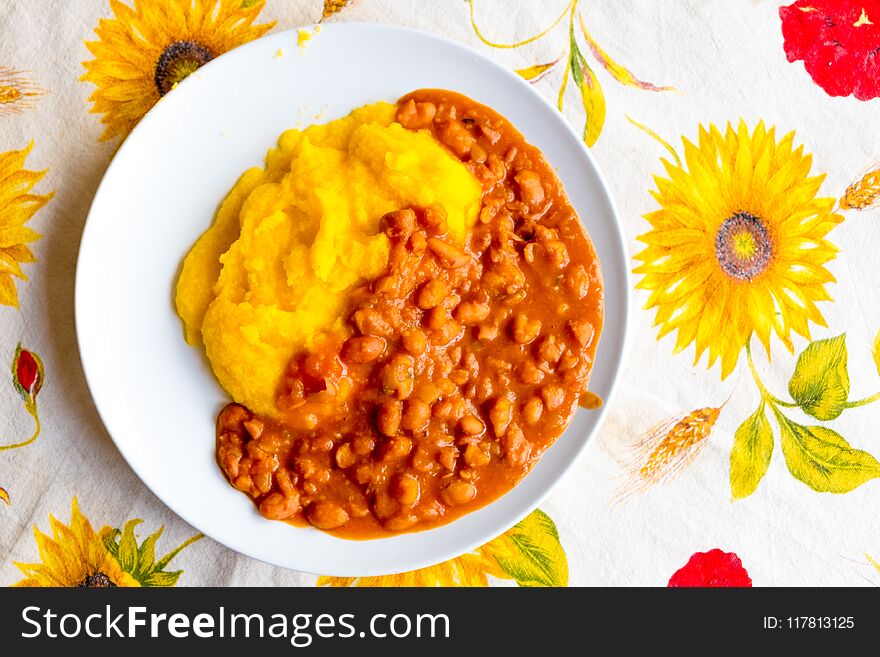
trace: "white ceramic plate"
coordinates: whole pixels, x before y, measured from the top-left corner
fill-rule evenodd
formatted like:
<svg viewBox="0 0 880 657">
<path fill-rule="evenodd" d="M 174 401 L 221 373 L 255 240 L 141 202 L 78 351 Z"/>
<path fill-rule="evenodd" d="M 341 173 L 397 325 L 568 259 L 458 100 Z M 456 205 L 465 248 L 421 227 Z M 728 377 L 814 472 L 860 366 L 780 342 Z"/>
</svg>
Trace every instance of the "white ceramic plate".
<svg viewBox="0 0 880 657">
<path fill-rule="evenodd" d="M 140 478 L 165 504 L 196 528 L 234 550 L 282 567 L 324 575 L 361 576 L 401 572 L 431 565 L 459 555 L 498 536 L 537 507 L 577 457 L 602 420 L 605 411 L 578 412 L 573 424 L 515 489 L 491 505 L 440 528 L 373 541 L 345 541 L 316 530 L 263 520 L 249 498 L 228 485 L 214 459 L 214 425 L 217 412 L 228 400 L 215 381 L 201 353 L 185 344 L 180 321 L 173 310 L 172 292 L 182 257 L 211 222 L 218 204 L 245 168 L 262 164 L 263 156 L 285 129 L 342 117 L 358 106 L 382 100 L 393 101 L 410 90 L 427 87 L 446 88 L 461 92 L 507 116 L 532 144 L 537 145 L 556 168 L 598 251 L 605 280 L 606 314 L 590 388 L 610 400 L 624 348 L 628 301 L 627 262 L 616 211 L 599 169 L 568 122 L 527 83 L 513 73 L 465 47 L 426 33 L 381 25 L 341 24 L 327 26 L 301 51 L 295 31 L 278 33 L 243 46 L 207 64 L 161 100 L 141 121 L 113 158 L 93 202 L 80 247 L 76 286 L 76 325 L 82 361 L 94 402 L 117 447 Z"/>
</svg>

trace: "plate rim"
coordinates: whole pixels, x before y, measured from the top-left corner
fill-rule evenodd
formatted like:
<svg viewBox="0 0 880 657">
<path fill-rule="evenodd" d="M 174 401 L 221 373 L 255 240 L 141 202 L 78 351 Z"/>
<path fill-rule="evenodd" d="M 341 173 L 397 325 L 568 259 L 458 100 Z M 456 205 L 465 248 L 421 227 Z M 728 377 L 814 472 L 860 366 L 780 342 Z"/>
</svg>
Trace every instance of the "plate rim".
<svg viewBox="0 0 880 657">
<path fill-rule="evenodd" d="M 470 552 L 507 531 L 541 506 L 583 457 L 587 447 L 602 429 L 611 405 L 617 395 L 622 372 L 627 362 L 630 349 L 632 313 L 631 271 L 627 265 L 629 256 L 621 215 L 604 172 L 571 123 L 548 99 L 514 71 L 470 46 L 445 36 L 409 26 L 354 21 L 341 23 L 320 24 L 321 30 L 329 32 L 367 29 L 402 33 L 421 39 L 432 40 L 464 52 L 488 65 L 495 73 L 528 90 L 574 139 L 593 173 L 609 210 L 616 254 L 623 265 L 622 269 L 619 343 L 620 347 L 608 377 L 608 392 L 591 428 L 585 431 L 570 460 L 554 472 L 548 484 L 518 512 L 507 515 L 493 523 L 492 535 L 463 543 L 452 552 L 447 548 L 442 558 L 414 558 L 402 566 L 389 571 L 376 572 L 365 568 L 347 569 L 345 564 L 331 572 L 316 572 L 307 566 L 281 564 L 259 555 L 238 542 L 233 546 L 228 538 L 221 539 L 199 527 L 198 518 L 182 513 L 151 485 L 123 440 L 117 440 L 95 395 L 96 375 L 90 366 L 84 348 L 84 298 L 87 293 L 82 275 L 84 259 L 97 222 L 92 217 L 112 170 L 124 156 L 134 136 L 153 121 L 162 98 L 148 110 L 119 145 L 103 173 L 89 206 L 79 243 L 75 270 L 74 313 L 76 341 L 79 358 L 89 395 L 104 428 L 117 450 L 145 488 L 169 510 L 186 523 L 219 544 L 235 552 L 277 568 L 316 575 L 343 577 L 357 577 L 398 574 L 435 565 Z M 299 34 L 299 30 L 315 28 L 318 24 L 306 23 L 269 34 L 244 44 L 213 59 L 180 83 L 179 87 L 192 86 L 200 73 L 231 56 L 264 46 L 266 41 Z M 606 337 L 607 299 L 603 294 L 603 330 L 599 339 Z M 458 519 L 426 532 L 454 524 Z M 605 279 L 605 271 L 600 260 L 600 270 Z M 490 508 L 494 501 L 480 509 Z M 318 118 L 314 123 L 324 122 Z"/>
</svg>

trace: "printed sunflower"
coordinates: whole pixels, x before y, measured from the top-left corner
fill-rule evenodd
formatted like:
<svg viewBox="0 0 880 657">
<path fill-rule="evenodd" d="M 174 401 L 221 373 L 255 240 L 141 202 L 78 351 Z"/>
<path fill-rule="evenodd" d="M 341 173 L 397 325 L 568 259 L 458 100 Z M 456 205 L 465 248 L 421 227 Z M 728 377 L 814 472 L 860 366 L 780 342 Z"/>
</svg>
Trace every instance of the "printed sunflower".
<svg viewBox="0 0 880 657">
<path fill-rule="evenodd" d="M 109 0 L 115 18 L 100 20 L 95 32 L 100 39 L 85 44 L 95 58 L 82 63 L 88 71 L 80 79 L 94 83 L 97 88 L 89 98 L 93 102 L 92 113 L 104 114 L 101 120 L 105 127 L 101 141 L 127 135 L 146 112 L 178 83 L 210 60 L 238 46 L 264 35 L 276 23 L 254 24 L 266 1 L 248 2 L 232 0 L 135 0 L 133 8 L 117 0 Z"/>
<path fill-rule="evenodd" d="M 14 563 L 27 576 L 15 585 L 22 587 L 136 587 L 141 586 L 131 575 L 123 571 L 118 561 L 105 548 L 102 536 L 96 533 L 88 519 L 81 512 L 75 497 L 72 503 L 71 520 L 68 527 L 50 515 L 51 537 L 34 526 L 34 534 L 40 557 L 40 563 Z"/>
<path fill-rule="evenodd" d="M 729 123 L 724 134 L 715 126 L 700 127 L 697 145 L 683 138 L 686 165 L 663 160 L 668 178 L 655 177 L 657 192 L 651 192 L 661 208 L 645 216 L 653 230 L 637 238 L 648 246 L 634 257 L 643 263 L 633 271 L 643 276 L 637 287 L 651 292 L 645 308 L 656 308 L 655 325 L 660 327 L 658 339 L 677 330 L 676 353 L 695 342 L 697 363 L 708 349 L 708 368 L 720 359 L 722 379 L 730 375 L 752 334 L 762 342 L 769 356 L 771 332 L 793 351 L 792 332 L 810 339 L 809 321 L 826 327 L 816 302 L 831 300 L 824 286 L 835 280 L 825 266 L 838 251 L 825 237 L 843 218 L 834 212 L 835 199 L 816 197 L 824 176 L 810 176 L 812 156 L 803 154 L 803 147 L 793 148 L 794 132 L 777 141 L 774 128 L 766 129 L 762 122 L 751 133 L 742 120 L 735 130 Z"/>
<path fill-rule="evenodd" d="M 45 175 L 45 171 L 29 171 L 24 168 L 25 161 L 33 146 L 32 142 L 24 150 L 10 151 L 0 154 L 0 304 L 18 307 L 18 296 L 13 276 L 26 281 L 27 277 L 23 272 L 20 264 L 36 262 L 35 258 L 27 244 L 38 239 L 40 235 L 25 225 L 34 214 L 48 202 L 53 194 L 39 195 L 31 193 L 33 187 Z"/>
<path fill-rule="evenodd" d="M 97 532 L 79 509 L 78 502 L 75 497 L 72 502 L 71 520 L 69 525 L 65 525 L 50 515 L 51 537 L 34 526 L 34 533 L 40 557 L 40 563 L 14 563 L 27 576 L 13 586 L 23 587 L 170 587 L 175 585 L 183 571 L 166 571 L 165 569 L 174 557 L 187 547 L 202 538 L 203 534 L 196 534 L 157 561 L 155 557 L 155 545 L 162 532 L 162 527 L 139 544 L 133 529 L 142 521 L 138 519 L 127 522 L 122 530 L 106 527 Z"/>
</svg>

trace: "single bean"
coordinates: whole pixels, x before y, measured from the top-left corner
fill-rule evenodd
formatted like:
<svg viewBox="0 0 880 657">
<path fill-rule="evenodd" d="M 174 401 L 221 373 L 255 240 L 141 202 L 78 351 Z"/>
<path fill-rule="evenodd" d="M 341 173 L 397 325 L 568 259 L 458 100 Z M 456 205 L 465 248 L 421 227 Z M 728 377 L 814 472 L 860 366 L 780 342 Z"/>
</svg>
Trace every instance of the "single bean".
<svg viewBox="0 0 880 657">
<path fill-rule="evenodd" d="M 488 304 L 474 301 L 463 301 L 456 308 L 453 315 L 457 321 L 465 325 L 473 325 L 478 324 L 482 321 L 487 318 L 490 312 L 490 308 Z"/>
<path fill-rule="evenodd" d="M 277 491 L 266 496 L 259 504 L 259 510 L 261 514 L 268 519 L 277 520 L 283 520 L 291 518 L 298 514 L 300 510 L 299 493 L 286 497 Z"/>
<path fill-rule="evenodd" d="M 495 402 L 492 407 L 489 414 L 495 435 L 499 437 L 503 436 L 512 420 L 513 412 L 513 403 L 508 399 L 504 397 L 499 397 Z"/>
<path fill-rule="evenodd" d="M 541 321 L 537 319 L 530 320 L 524 313 L 518 313 L 514 318 L 512 324 L 512 334 L 514 341 L 520 344 L 528 344 L 537 338 L 541 330 Z"/>
<path fill-rule="evenodd" d="M 383 230 L 391 237 L 400 238 L 404 240 L 412 233 L 415 227 L 416 219 L 414 211 L 410 209 L 403 209 L 388 213 L 382 217 L 380 224 Z"/>
<path fill-rule="evenodd" d="M 520 196 L 521 200 L 533 209 L 537 209 L 544 201 L 545 197 L 545 192 L 539 175 L 533 171 L 529 170 L 522 170 L 513 177 L 519 186 Z"/>
<path fill-rule="evenodd" d="M 386 340 L 377 336 L 367 335 L 353 337 L 347 340 L 343 347 L 343 358 L 348 361 L 354 363 L 368 363 L 373 361 L 380 357 L 384 351 L 386 346 Z"/>
<path fill-rule="evenodd" d="M 530 398 L 525 404 L 522 412 L 525 422 L 530 426 L 534 426 L 539 422 L 543 412 L 543 402 L 539 397 L 535 396 Z"/>
<path fill-rule="evenodd" d="M 414 432 L 424 431 L 427 428 L 431 414 L 431 407 L 426 403 L 416 399 L 411 399 L 407 401 L 406 408 L 402 417 L 401 426 L 405 429 Z"/>
<path fill-rule="evenodd" d="M 457 247 L 439 238 L 433 237 L 428 239 L 428 248 L 435 254 L 442 264 L 448 268 L 457 268 L 465 266 L 471 261 L 471 257 L 466 253 Z"/>
<path fill-rule="evenodd" d="M 323 530 L 328 530 L 338 528 L 346 524 L 349 519 L 349 515 L 342 507 L 335 503 L 328 501 L 320 501 L 310 504 L 306 512 L 306 519 L 314 526 Z"/>
<path fill-rule="evenodd" d="M 568 320 L 567 325 L 568 329 L 580 345 L 585 348 L 593 341 L 594 329 L 591 323 L 587 321 L 577 320 Z"/>
<path fill-rule="evenodd" d="M 484 423 L 478 418 L 472 414 L 468 414 L 460 420 L 459 426 L 463 433 L 469 435 L 480 435 L 484 433 L 485 429 Z"/>
<path fill-rule="evenodd" d="M 420 484 L 418 479 L 411 474 L 401 473 L 394 478 L 391 489 L 392 494 L 402 506 L 412 506 L 418 502 L 420 495 Z"/>
<path fill-rule="evenodd" d="M 427 346 L 427 341 L 424 332 L 418 328 L 412 328 L 404 331 L 402 335 L 402 342 L 405 349 L 414 356 L 419 356 L 425 353 Z"/>
<path fill-rule="evenodd" d="M 441 498 L 443 502 L 450 506 L 460 506 L 471 502 L 476 496 L 477 490 L 473 483 L 459 479 L 454 479 L 441 490 Z"/>
<path fill-rule="evenodd" d="M 554 385 L 547 385 L 542 388 L 540 393 L 546 407 L 551 411 L 556 409 L 564 402 L 565 394 L 563 389 Z"/>
<path fill-rule="evenodd" d="M 335 456 L 335 461 L 338 467 L 344 469 L 350 467 L 356 463 L 356 457 L 351 447 L 348 443 L 346 443 L 337 448 Z"/>
<path fill-rule="evenodd" d="M 402 403 L 397 400 L 388 400 L 379 408 L 377 422 L 379 430 L 386 436 L 394 436 L 398 432 L 402 418 Z"/>
<path fill-rule="evenodd" d="M 430 280 L 423 285 L 418 292 L 416 302 L 419 308 L 426 310 L 434 308 L 441 304 L 448 294 L 450 290 L 443 280 L 434 278 Z"/>
</svg>

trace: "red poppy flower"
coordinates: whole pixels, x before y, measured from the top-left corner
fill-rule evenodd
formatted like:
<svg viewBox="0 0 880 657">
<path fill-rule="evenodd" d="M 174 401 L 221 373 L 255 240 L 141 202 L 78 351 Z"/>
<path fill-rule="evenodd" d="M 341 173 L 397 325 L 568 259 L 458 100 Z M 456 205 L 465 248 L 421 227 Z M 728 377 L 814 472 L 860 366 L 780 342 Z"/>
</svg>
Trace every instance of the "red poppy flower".
<svg viewBox="0 0 880 657">
<path fill-rule="evenodd" d="M 717 548 L 706 552 L 698 552 L 692 555 L 687 564 L 673 574 L 668 583 L 668 587 L 752 587 L 752 581 L 738 556 L 734 553 L 726 553 Z"/>
<path fill-rule="evenodd" d="M 860 100 L 868 100 L 880 96 L 880 0 L 798 0 L 792 4 L 779 8 L 786 56 L 789 62 L 801 60 L 814 81 L 831 96 L 847 96 L 851 94 Z"/>
<path fill-rule="evenodd" d="M 12 365 L 13 384 L 26 403 L 33 406 L 36 402 L 36 397 L 43 385 L 43 367 L 40 359 L 35 353 L 23 348 L 19 344 L 14 354 Z"/>
</svg>

